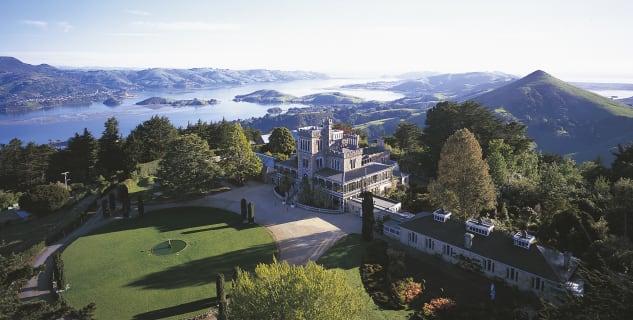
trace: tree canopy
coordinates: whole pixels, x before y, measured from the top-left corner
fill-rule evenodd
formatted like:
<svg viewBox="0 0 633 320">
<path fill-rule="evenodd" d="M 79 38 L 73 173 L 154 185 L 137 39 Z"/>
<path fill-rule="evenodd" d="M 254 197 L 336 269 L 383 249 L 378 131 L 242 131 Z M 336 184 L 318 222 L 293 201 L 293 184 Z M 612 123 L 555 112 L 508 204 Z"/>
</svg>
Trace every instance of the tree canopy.
<svg viewBox="0 0 633 320">
<path fill-rule="evenodd" d="M 437 178 L 430 183 L 428 187 L 431 201 L 435 204 L 450 210 L 458 217 L 464 219 L 476 216 L 483 210 L 493 209 L 496 203 L 496 197 L 493 183 L 489 173 L 488 165 L 482 158 L 482 150 L 474 135 L 467 129 L 460 129 L 448 138 L 442 149 L 438 166 Z"/>
<path fill-rule="evenodd" d="M 286 156 L 290 156 L 295 150 L 296 146 L 296 142 L 289 129 L 285 127 L 275 127 L 272 131 L 270 137 L 269 136 L 268 151 L 274 154 L 281 154 Z"/>
<path fill-rule="evenodd" d="M 428 147 L 428 151 L 425 155 L 423 161 L 427 173 L 431 176 L 435 173 L 442 148 L 447 138 L 459 129 L 466 128 L 473 133 L 483 150 L 487 150 L 489 142 L 493 139 L 501 139 L 512 148 L 514 154 L 520 154 L 531 149 L 532 140 L 525 136 L 526 126 L 515 122 L 505 123 L 499 119 L 490 111 L 470 100 L 460 104 L 453 102 L 441 102 L 428 111 L 421 141 Z"/>
<path fill-rule="evenodd" d="M 258 175 L 262 172 L 263 166 L 261 160 L 256 156 L 246 138 L 242 126 L 239 123 L 231 125 L 223 147 L 220 151 L 220 155 L 221 159 L 220 163 L 224 171 L 226 177 L 233 180 L 239 184 L 243 184 L 248 177 L 253 177 Z"/>
<path fill-rule="evenodd" d="M 119 132 L 118 121 L 115 117 L 111 117 L 104 123 L 104 131 L 98 141 L 98 145 L 97 166 L 100 172 L 104 177 L 109 178 L 119 170 L 123 170 L 125 166 L 123 150 L 123 139 Z"/>
<path fill-rule="evenodd" d="M 148 120 L 139 125 L 131 132 L 126 141 L 124 149 L 130 165 L 148 162 L 162 158 L 165 155 L 167 147 L 178 135 L 178 131 L 171 123 L 167 117 L 153 116 Z"/>
<path fill-rule="evenodd" d="M 206 142 L 196 135 L 192 134 L 186 134 L 177 138 L 170 143 L 166 150 L 166 154 L 159 163 L 159 169 L 157 175 L 164 187 L 170 190 L 184 192 L 198 191 L 206 188 L 212 185 L 214 179 L 220 176 L 221 171 L 219 166 L 215 160 L 213 153 Z"/>
<path fill-rule="evenodd" d="M 275 261 L 271 264 L 261 264 L 257 266 L 253 274 L 239 270 L 230 295 L 229 312 L 229 319 L 292 320 L 308 319 L 313 320 L 346 320 L 361 319 L 367 304 L 362 298 L 362 288 L 350 288 L 344 274 L 339 270 L 328 270 L 321 266 L 311 262 L 304 266 L 289 265 L 286 261 L 280 262 Z"/>
</svg>

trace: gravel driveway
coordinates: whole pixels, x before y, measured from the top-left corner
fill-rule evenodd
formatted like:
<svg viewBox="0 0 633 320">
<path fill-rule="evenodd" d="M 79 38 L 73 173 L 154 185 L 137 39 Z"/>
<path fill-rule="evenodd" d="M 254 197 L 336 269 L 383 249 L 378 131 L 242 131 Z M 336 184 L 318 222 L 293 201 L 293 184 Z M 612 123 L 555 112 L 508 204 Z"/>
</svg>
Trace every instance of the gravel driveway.
<svg viewBox="0 0 633 320">
<path fill-rule="evenodd" d="M 273 186 L 268 184 L 249 182 L 247 186 L 236 188 L 229 191 L 186 202 L 152 206 L 148 206 L 147 211 L 167 207 L 190 205 L 216 207 L 240 214 L 240 202 L 242 198 L 253 202 L 255 206 L 255 222 L 267 228 L 277 244 L 280 254 L 278 259 L 287 261 L 292 264 L 305 264 L 310 260 L 314 261 L 344 235 L 361 232 L 361 218 L 351 214 L 324 214 L 307 211 L 297 207 L 293 208 L 282 204 L 273 194 Z"/>
</svg>

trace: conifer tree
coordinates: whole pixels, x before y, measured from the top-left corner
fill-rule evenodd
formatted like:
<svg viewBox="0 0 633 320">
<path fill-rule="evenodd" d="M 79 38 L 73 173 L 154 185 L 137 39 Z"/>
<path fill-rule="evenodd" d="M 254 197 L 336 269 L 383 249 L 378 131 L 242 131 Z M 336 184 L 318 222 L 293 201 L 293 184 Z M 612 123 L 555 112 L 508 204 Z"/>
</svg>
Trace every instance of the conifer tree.
<svg viewBox="0 0 633 320">
<path fill-rule="evenodd" d="M 226 139 L 228 139 L 224 145 L 222 150 L 219 152 L 222 158 L 221 163 L 227 177 L 242 185 L 248 177 L 254 177 L 261 173 L 263 166 L 260 159 L 256 156 L 247 140 L 240 123 L 232 125 L 232 129 Z"/>
<path fill-rule="evenodd" d="M 490 176 L 488 164 L 482 158 L 482 150 L 475 136 L 467 129 L 460 129 L 448 138 L 441 151 L 438 167 L 437 178 L 430 183 L 428 187 L 431 200 L 434 204 L 451 210 L 457 218 L 465 219 L 476 216 L 482 211 L 494 208 L 496 201 L 496 197 L 492 180 Z"/>
</svg>

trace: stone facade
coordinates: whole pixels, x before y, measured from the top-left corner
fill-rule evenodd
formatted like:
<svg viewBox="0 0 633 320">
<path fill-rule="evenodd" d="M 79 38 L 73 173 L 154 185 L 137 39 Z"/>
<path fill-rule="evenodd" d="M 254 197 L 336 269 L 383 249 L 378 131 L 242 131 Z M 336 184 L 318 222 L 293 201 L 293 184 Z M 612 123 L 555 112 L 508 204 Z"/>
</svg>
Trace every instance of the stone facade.
<svg viewBox="0 0 633 320">
<path fill-rule="evenodd" d="M 289 160 L 280 162 L 276 165 L 279 182 L 284 176 L 296 183 L 306 180 L 313 186 L 318 186 L 331 196 L 333 206 L 343 209 L 346 200 L 359 195 L 362 191 L 366 190 L 378 195 L 383 194 L 387 188 L 391 187 L 397 163 L 388 159 L 390 154 L 381 142 L 376 147 L 366 148 L 359 147 L 359 135 L 346 134 L 341 130 L 333 129 L 331 119 L 326 119 L 321 126 L 311 126 L 299 128 L 297 132 L 296 147 L 297 152 L 295 157 Z"/>
</svg>

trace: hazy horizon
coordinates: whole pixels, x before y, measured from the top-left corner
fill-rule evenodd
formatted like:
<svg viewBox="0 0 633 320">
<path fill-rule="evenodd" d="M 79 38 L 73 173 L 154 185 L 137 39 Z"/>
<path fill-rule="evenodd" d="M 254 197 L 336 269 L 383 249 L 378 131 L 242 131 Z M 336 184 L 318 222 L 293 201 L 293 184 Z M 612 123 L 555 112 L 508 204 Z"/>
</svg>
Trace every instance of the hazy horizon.
<svg viewBox="0 0 633 320">
<path fill-rule="evenodd" d="M 430 71 L 442 73 L 485 72 L 498 71 L 521 77 L 540 69 L 566 81 L 607 82 L 633 82 L 633 44 L 627 41 L 633 22 L 627 17 L 633 7 L 633 3 L 621 0 L 591 1 L 534 1 L 527 3 L 511 3 L 499 0 L 430 2 L 406 0 L 380 1 L 293 1 L 273 0 L 265 2 L 243 0 L 233 1 L 185 1 L 175 4 L 169 1 L 125 1 L 91 2 L 75 0 L 26 1 L 5 2 L 0 13 L 1 42 L 0 55 L 13 56 L 27 63 L 77 68 L 205 68 L 299 70 L 321 72 L 335 76 L 391 76 L 404 73 Z"/>
</svg>

